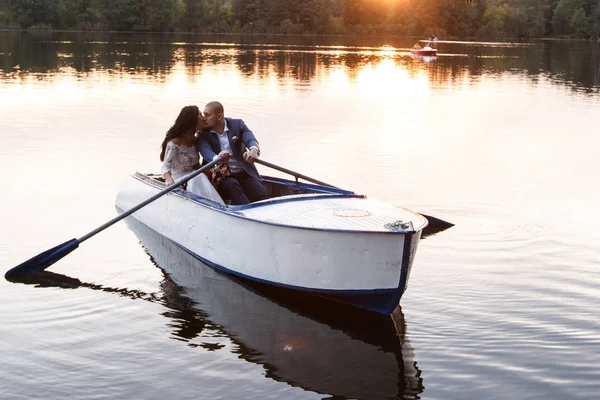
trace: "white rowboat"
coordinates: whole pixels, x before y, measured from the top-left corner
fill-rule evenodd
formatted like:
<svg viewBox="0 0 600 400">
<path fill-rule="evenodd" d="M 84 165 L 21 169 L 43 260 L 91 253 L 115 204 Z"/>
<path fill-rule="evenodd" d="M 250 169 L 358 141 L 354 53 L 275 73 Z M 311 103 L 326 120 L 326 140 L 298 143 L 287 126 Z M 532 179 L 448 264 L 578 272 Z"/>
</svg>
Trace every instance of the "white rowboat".
<svg viewBox="0 0 600 400">
<path fill-rule="evenodd" d="M 212 267 L 251 281 L 310 293 L 389 315 L 394 310 L 406 288 L 411 268 L 422 231 L 428 223 L 426 218 L 417 213 L 341 189 L 269 177 L 262 177 L 273 198 L 241 206 L 222 205 L 177 188 L 136 212 L 132 216 L 178 245 L 194 256 Z M 154 176 L 137 173 L 129 178 L 119 191 L 116 202 L 117 207 L 126 210 L 164 189 L 166 185 Z"/>
</svg>

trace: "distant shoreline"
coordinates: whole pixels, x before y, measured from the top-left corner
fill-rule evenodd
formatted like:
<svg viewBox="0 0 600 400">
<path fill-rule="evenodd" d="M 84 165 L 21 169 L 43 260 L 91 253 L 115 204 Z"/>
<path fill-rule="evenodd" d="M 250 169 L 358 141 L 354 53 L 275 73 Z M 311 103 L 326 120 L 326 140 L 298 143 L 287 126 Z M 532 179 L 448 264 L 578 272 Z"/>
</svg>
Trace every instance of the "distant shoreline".
<svg viewBox="0 0 600 400">
<path fill-rule="evenodd" d="M 126 31 L 104 30 L 71 30 L 49 29 L 30 29 L 0 28 L 0 32 L 17 32 L 34 34 L 53 33 L 73 33 L 96 34 L 145 34 L 158 35 L 223 36 L 262 37 L 346 37 L 350 38 L 359 37 L 384 38 L 423 38 L 423 35 L 383 35 L 375 34 L 371 35 L 351 34 L 328 34 L 306 33 L 291 34 L 279 33 L 258 33 L 236 32 L 200 32 L 178 31 Z M 441 41 L 462 41 L 485 42 L 491 41 L 508 43 L 532 41 L 559 41 L 600 42 L 600 37 L 583 38 L 561 37 L 544 37 L 518 38 L 507 38 L 503 39 L 491 38 L 465 37 L 455 37 L 449 36 L 444 39 L 437 38 Z"/>
</svg>

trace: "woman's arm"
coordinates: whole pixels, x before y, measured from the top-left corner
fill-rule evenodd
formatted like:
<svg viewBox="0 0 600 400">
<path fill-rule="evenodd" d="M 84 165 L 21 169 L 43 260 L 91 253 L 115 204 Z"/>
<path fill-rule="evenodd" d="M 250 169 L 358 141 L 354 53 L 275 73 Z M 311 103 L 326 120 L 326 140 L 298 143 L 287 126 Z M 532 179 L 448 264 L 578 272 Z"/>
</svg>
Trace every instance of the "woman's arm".
<svg viewBox="0 0 600 400">
<path fill-rule="evenodd" d="M 166 185 L 172 185 L 174 182 L 171 172 L 171 165 L 174 158 L 176 154 L 176 149 L 171 142 L 167 143 L 166 151 L 161 171 L 165 180 Z"/>
<path fill-rule="evenodd" d="M 165 183 L 169 186 L 173 184 L 174 184 L 174 179 L 173 179 L 170 171 L 165 172 L 163 175 L 165 179 Z"/>
</svg>

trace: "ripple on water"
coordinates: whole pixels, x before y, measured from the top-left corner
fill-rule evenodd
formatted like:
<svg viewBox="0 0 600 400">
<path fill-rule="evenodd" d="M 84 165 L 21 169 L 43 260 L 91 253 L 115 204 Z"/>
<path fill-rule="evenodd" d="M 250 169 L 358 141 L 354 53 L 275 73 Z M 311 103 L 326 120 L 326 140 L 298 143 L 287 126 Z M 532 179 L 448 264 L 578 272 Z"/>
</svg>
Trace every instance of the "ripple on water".
<svg viewBox="0 0 600 400">
<path fill-rule="evenodd" d="M 522 398 L 530 391 L 538 396 L 544 393 L 549 397 L 585 398 L 597 388 L 597 383 L 589 379 L 591 370 L 600 364 L 600 325 L 596 309 L 600 301 L 600 276 L 596 274 L 599 264 L 596 255 L 597 240 L 573 241 L 573 236 L 566 234 L 551 223 L 506 216 L 496 210 L 478 206 L 477 210 L 445 210 L 442 216 L 457 214 L 451 219 L 457 225 L 426 240 L 420 245 L 407 292 L 402 301 L 407 310 L 417 309 L 411 319 L 411 330 L 421 352 L 435 354 L 434 371 L 443 377 L 438 383 L 442 392 L 452 389 L 453 381 L 470 379 L 473 383 L 469 390 L 462 393 L 465 398 L 486 396 L 490 389 L 507 397 Z M 513 383 L 509 389 L 498 386 L 499 377 Z M 556 368 L 553 360 L 560 360 L 560 367 Z"/>
</svg>

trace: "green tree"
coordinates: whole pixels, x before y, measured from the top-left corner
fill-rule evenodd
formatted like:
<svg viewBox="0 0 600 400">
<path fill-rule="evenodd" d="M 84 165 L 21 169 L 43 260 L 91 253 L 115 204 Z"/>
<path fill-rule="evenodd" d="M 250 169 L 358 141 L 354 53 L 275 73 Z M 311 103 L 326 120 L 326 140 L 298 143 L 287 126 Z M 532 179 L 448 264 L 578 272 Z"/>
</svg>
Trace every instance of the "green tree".
<svg viewBox="0 0 600 400">
<path fill-rule="evenodd" d="M 16 23 L 23 28 L 28 28 L 35 25 L 48 25 L 56 28 L 58 23 L 57 12 L 57 5 L 56 1 L 50 0 L 7 0 L 5 6 Z"/>
<path fill-rule="evenodd" d="M 149 30 L 156 31 L 168 31 L 173 30 L 175 22 L 174 19 L 177 0 L 145 0 L 145 25 Z"/>
<path fill-rule="evenodd" d="M 263 34 L 266 27 L 267 14 L 266 5 L 266 0 L 234 0 L 232 4 L 232 10 L 235 17 L 240 23 L 244 31 L 251 33 L 262 32 Z"/>
<path fill-rule="evenodd" d="M 595 7 L 594 14 L 594 19 L 593 17 L 594 23 L 593 28 L 593 32 L 600 41 L 600 0 L 599 0 L 597 6 Z"/>
<path fill-rule="evenodd" d="M 103 14 L 107 24 L 108 29 L 112 30 L 131 31 L 140 23 L 136 0 L 101 0 L 100 6 L 103 11 Z"/>
<path fill-rule="evenodd" d="M 103 17 L 99 7 L 99 2 L 96 0 L 59 0 L 57 3 L 57 11 L 58 27 L 62 29 L 73 29 L 88 30 L 100 28 L 99 24 Z"/>
<path fill-rule="evenodd" d="M 524 20 L 524 30 L 525 28 L 524 36 L 533 37 L 540 37 L 549 34 L 551 30 L 551 24 L 550 17 L 552 10 L 550 0 L 523 0 L 516 3 L 516 4 L 520 9 L 523 14 Z"/>
<path fill-rule="evenodd" d="M 0 28 L 4 28 L 6 26 L 10 24 L 11 20 L 11 15 L 10 15 L 8 6 L 6 0 L 0 0 Z"/>
<path fill-rule="evenodd" d="M 191 31 L 189 32 L 199 31 L 205 26 L 206 20 L 206 15 L 205 4 L 203 1 L 195 0 L 183 0 L 184 7 L 185 11 L 184 12 L 183 17 L 179 22 L 180 27 L 185 31 Z"/>
<path fill-rule="evenodd" d="M 438 11 L 439 18 L 438 23 L 440 27 L 444 29 L 447 34 L 451 36 L 474 36 L 476 33 L 480 25 L 480 19 L 479 10 L 473 3 L 469 3 L 453 0 L 440 0 Z"/>
<path fill-rule="evenodd" d="M 506 29 L 512 13 L 511 7 L 506 2 L 497 2 L 497 3 L 490 5 L 486 10 L 483 16 L 483 24 L 477 34 L 481 37 L 490 37 L 500 39 L 506 38 L 507 34 Z"/>
<path fill-rule="evenodd" d="M 586 13 L 582 6 L 574 12 L 570 20 L 570 27 L 572 31 L 577 35 L 583 37 L 587 37 L 591 36 L 593 24 L 591 19 L 586 16 Z"/>
<path fill-rule="evenodd" d="M 552 23 L 554 33 L 564 35 L 572 33 L 571 20 L 573 16 L 577 10 L 581 5 L 581 0 L 560 0 L 554 9 Z"/>
</svg>

